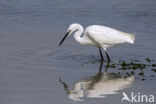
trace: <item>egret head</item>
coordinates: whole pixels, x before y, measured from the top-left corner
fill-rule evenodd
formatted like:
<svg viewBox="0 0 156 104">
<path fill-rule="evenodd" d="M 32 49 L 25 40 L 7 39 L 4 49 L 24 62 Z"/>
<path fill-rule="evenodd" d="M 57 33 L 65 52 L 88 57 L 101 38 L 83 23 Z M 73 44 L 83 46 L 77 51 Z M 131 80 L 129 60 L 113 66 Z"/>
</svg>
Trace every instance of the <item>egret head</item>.
<svg viewBox="0 0 156 104">
<path fill-rule="evenodd" d="M 74 23 L 70 25 L 65 35 L 59 44 L 59 47 L 61 45 L 66 38 L 67 36 L 72 35 L 70 34 L 77 30 L 81 27 L 83 27 L 81 25 L 77 23 Z"/>
</svg>

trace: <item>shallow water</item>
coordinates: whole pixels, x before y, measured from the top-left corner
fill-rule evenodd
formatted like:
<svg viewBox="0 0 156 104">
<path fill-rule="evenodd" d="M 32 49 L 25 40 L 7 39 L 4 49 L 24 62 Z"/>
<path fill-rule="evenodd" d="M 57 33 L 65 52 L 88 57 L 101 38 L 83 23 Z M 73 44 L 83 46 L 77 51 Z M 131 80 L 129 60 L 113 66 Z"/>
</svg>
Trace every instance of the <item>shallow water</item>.
<svg viewBox="0 0 156 104">
<path fill-rule="evenodd" d="M 69 0 L 25 0 L 1 0 L 0 3 L 0 60 L 0 104 L 7 104 L 65 104 L 69 103 L 88 104 L 98 104 L 102 103 L 117 104 L 121 104 L 122 92 L 126 92 L 129 96 L 131 92 L 151 95 L 156 95 L 156 86 L 155 82 L 156 78 L 156 54 L 155 56 L 156 48 L 156 19 L 155 21 L 156 13 L 156 0 L 128 0 L 130 1 L 120 0 L 116 1 L 112 0 L 95 1 L 93 0 L 77 1 Z M 126 44 L 121 45 L 108 49 L 108 52 L 112 60 L 107 70 L 107 73 L 104 73 L 107 64 L 106 61 L 103 65 L 102 73 L 98 73 L 100 64 L 99 59 L 100 59 L 97 47 L 87 46 L 82 46 L 75 42 L 72 36 L 67 39 L 61 47 L 57 46 L 65 33 L 69 24 L 74 22 L 77 22 L 81 24 L 85 27 L 92 24 L 97 24 L 109 26 L 127 32 L 136 34 L 136 40 L 134 45 Z M 130 102 L 124 101 L 125 104 Z"/>
</svg>

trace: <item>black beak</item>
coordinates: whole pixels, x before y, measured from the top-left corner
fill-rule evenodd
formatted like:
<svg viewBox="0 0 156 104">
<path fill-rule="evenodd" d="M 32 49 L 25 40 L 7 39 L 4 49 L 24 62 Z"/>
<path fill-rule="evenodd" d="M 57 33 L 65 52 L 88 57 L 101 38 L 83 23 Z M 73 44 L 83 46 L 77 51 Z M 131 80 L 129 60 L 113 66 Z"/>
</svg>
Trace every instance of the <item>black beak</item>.
<svg viewBox="0 0 156 104">
<path fill-rule="evenodd" d="M 70 29 L 65 35 L 59 44 L 59 47 L 61 45 L 68 35 L 71 31 Z"/>
</svg>

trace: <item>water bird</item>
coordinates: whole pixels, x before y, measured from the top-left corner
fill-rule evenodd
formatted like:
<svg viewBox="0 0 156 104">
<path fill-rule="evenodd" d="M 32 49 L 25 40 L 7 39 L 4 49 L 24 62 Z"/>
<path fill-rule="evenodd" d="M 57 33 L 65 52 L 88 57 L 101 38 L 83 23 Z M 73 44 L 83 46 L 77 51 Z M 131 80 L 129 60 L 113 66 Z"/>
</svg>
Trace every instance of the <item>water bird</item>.
<svg viewBox="0 0 156 104">
<path fill-rule="evenodd" d="M 107 52 L 107 48 L 123 43 L 129 43 L 134 44 L 135 36 L 133 34 L 129 34 L 116 29 L 114 29 L 110 27 L 99 25 L 91 25 L 87 27 L 86 27 L 85 31 L 81 24 L 75 23 L 74 23 L 70 25 L 67 31 L 67 32 L 59 44 L 59 46 L 61 45 L 66 38 L 67 37 L 71 35 L 71 34 L 75 32 L 74 37 L 77 42 L 83 45 L 90 45 L 95 46 L 99 48 L 100 58 L 101 56 L 101 62 L 105 61 L 104 60 L 103 55 L 101 49 L 103 49 L 106 55 L 108 62 L 110 62 L 110 58 Z"/>
</svg>

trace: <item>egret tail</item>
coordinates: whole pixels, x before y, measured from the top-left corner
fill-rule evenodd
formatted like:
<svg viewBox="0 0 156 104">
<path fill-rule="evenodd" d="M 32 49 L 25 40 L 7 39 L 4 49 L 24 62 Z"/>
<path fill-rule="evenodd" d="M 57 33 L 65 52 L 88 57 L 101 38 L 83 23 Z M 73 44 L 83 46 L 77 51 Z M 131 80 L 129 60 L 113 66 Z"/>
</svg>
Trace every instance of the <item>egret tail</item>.
<svg viewBox="0 0 156 104">
<path fill-rule="evenodd" d="M 128 43 L 134 44 L 135 36 L 134 34 L 129 34 L 118 30 L 120 33 L 128 37 L 126 38 L 128 39 L 126 39 Z"/>
</svg>

